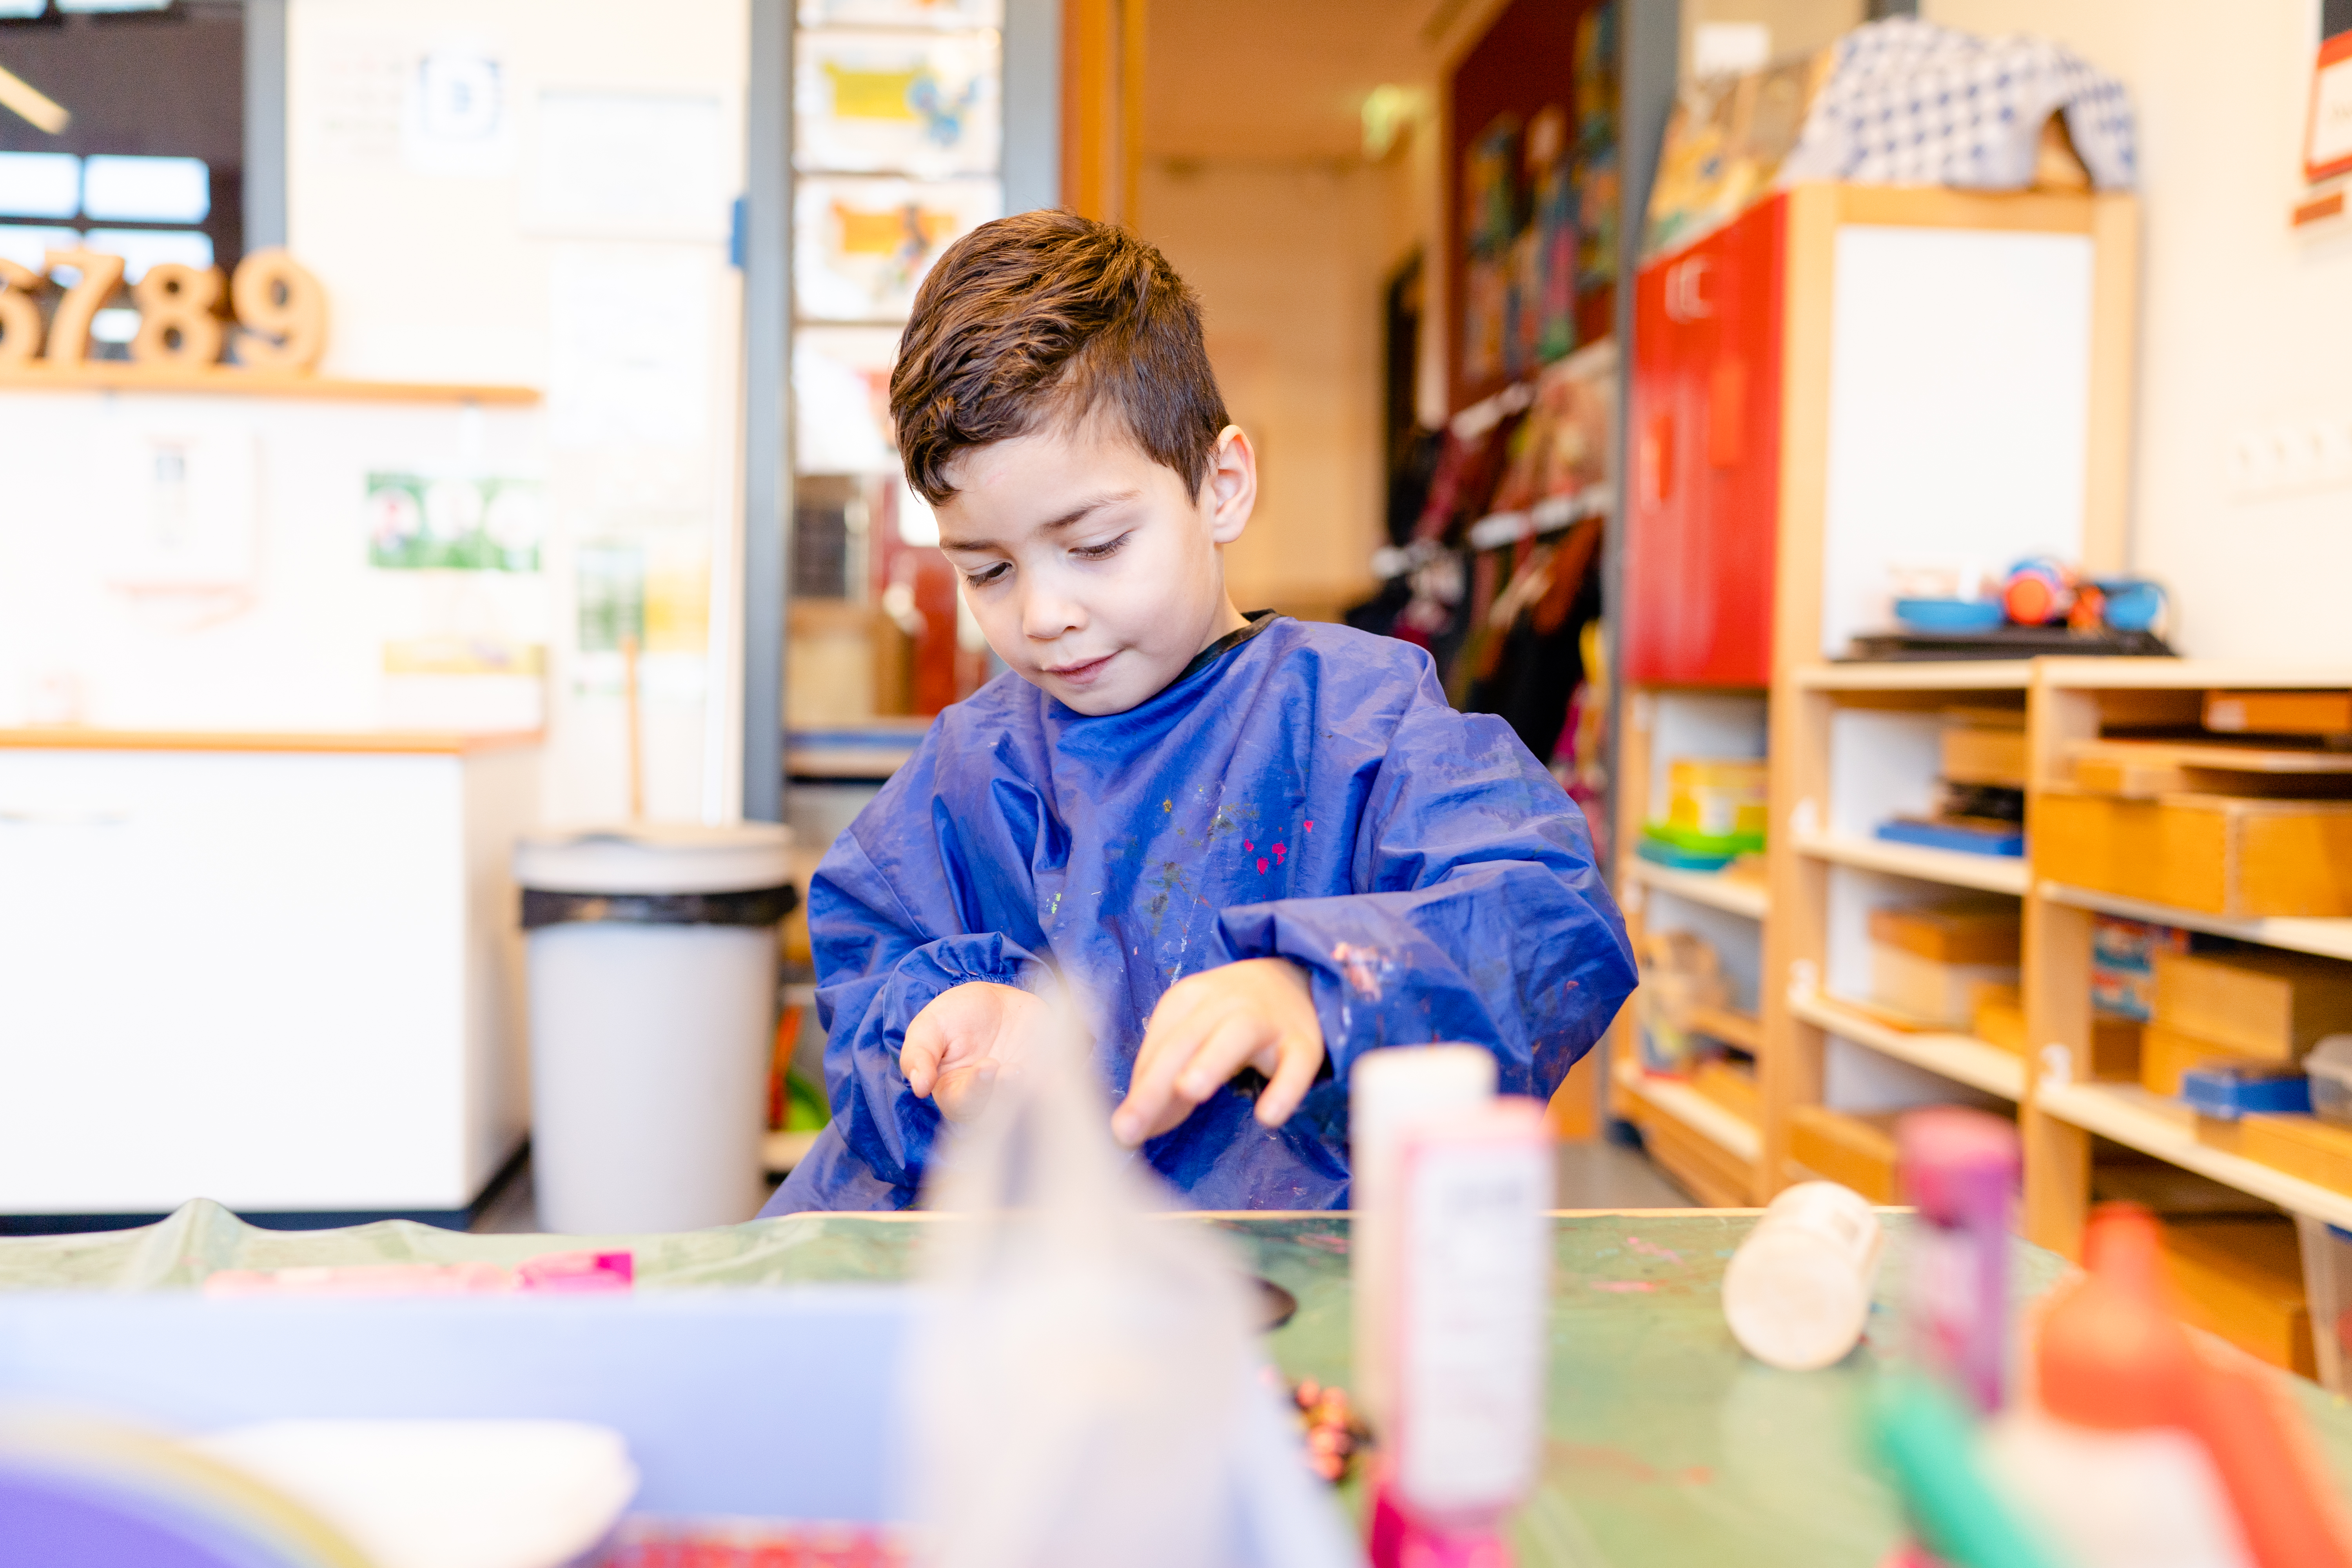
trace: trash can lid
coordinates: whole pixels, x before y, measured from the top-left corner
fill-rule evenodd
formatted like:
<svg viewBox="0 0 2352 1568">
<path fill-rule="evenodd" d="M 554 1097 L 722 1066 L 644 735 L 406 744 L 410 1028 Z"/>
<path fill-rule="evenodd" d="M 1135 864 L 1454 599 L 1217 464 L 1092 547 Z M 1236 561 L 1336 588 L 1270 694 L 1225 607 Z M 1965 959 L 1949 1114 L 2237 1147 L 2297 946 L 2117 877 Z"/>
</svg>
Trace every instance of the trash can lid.
<svg viewBox="0 0 2352 1568">
<path fill-rule="evenodd" d="M 598 894 L 680 894 L 730 892 L 782 887 L 791 882 L 791 830 L 777 823 L 748 822 L 735 825 L 635 824 L 528 835 L 518 840 L 513 858 L 514 878 L 523 888 L 543 891 Z"/>
</svg>

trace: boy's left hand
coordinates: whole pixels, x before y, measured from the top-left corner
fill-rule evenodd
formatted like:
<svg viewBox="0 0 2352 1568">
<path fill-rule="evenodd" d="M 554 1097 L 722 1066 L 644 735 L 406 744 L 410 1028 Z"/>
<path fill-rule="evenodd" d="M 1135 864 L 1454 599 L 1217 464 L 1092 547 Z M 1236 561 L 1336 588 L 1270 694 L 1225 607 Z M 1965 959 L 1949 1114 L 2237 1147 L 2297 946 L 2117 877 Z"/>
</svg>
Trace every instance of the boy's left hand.
<svg viewBox="0 0 2352 1568">
<path fill-rule="evenodd" d="M 1270 1080 L 1256 1100 L 1255 1118 L 1268 1128 L 1284 1124 L 1313 1085 L 1325 1059 L 1325 1044 L 1312 1000 L 1307 971 L 1287 959 L 1244 960 L 1202 972 L 1171 985 L 1153 1012 L 1137 1057 L 1129 1094 L 1112 1116 L 1112 1134 L 1124 1145 L 1133 1147 L 1176 1126 L 1244 1067 L 1254 1067 Z"/>
</svg>

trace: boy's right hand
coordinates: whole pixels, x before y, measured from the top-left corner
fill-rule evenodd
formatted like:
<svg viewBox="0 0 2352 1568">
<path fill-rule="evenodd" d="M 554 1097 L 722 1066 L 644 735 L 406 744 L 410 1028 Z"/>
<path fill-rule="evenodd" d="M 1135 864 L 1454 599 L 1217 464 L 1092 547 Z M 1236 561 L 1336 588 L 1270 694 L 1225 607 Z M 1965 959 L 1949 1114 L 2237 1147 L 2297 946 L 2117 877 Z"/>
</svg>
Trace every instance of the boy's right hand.
<svg viewBox="0 0 2352 1568">
<path fill-rule="evenodd" d="M 932 1099 L 942 1116 L 952 1121 L 971 1121 L 983 1110 L 999 1077 L 1018 1070 L 1034 1035 L 1049 1024 L 1045 1004 L 1028 991 L 999 984 L 975 981 L 958 984 L 931 1000 L 908 1025 L 898 1060 L 909 1088 L 919 1098 Z"/>
</svg>

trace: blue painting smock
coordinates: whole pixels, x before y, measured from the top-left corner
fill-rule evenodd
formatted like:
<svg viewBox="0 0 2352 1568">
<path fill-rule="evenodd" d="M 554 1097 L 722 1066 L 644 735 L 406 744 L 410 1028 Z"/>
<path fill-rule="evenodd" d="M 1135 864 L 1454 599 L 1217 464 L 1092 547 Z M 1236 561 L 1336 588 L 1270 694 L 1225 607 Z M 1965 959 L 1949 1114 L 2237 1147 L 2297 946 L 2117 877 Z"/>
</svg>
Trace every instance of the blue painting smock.
<svg viewBox="0 0 2352 1568">
<path fill-rule="evenodd" d="M 933 1102 L 912 1095 L 898 1062 L 907 1026 L 933 997 L 967 980 L 1047 990 L 1066 975 L 1090 1029 L 1108 1112 L 1125 1093 L 1148 1018 L 1176 980 L 1239 959 L 1287 957 L 1307 971 L 1329 1069 L 1283 1128 L 1261 1127 L 1246 1088 L 1226 1086 L 1141 1153 L 1195 1207 L 1217 1209 L 1336 1207 L 1347 1203 L 1346 1090 L 1350 1066 L 1368 1049 L 1444 1041 L 1476 1043 L 1496 1054 L 1502 1092 L 1548 1098 L 1609 1024 L 1635 981 L 1622 919 L 1597 874 L 1582 815 L 1500 719 L 1450 709 L 1424 649 L 1339 626 L 1263 616 L 1206 653 L 1170 687 L 1125 713 L 1083 716 L 1010 673 L 940 715 L 916 752 L 836 841 L 810 883 L 809 909 L 832 1121 L 764 1211 L 903 1208 L 913 1202 L 942 1122 Z"/>
</svg>

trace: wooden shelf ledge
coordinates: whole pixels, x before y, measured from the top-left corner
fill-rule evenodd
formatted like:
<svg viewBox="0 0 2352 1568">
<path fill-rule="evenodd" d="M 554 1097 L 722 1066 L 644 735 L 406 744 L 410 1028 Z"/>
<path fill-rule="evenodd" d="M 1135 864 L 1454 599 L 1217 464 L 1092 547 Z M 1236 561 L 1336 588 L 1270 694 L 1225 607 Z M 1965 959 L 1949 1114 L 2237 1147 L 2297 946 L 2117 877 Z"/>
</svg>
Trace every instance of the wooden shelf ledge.
<svg viewBox="0 0 2352 1568">
<path fill-rule="evenodd" d="M 400 731 L 159 731 L 59 726 L 0 730 L 0 750 L 410 754 L 461 754 L 540 744 L 544 737 L 541 731 L 457 732 Z"/>
<path fill-rule="evenodd" d="M 2039 885 L 2040 896 L 2052 902 L 2122 918 L 2184 928 L 2282 949 L 2352 961 L 2352 919 L 2284 918 L 2232 919 L 2118 896 L 2045 880 Z"/>
<path fill-rule="evenodd" d="M 1938 883 L 2022 897 L 2028 890 L 2030 877 L 2024 858 L 1977 855 L 1843 834 L 1816 833 L 1798 836 L 1794 845 L 1800 853 L 1843 865 Z"/>
<path fill-rule="evenodd" d="M 1761 922 L 1769 913 L 1769 895 L 1767 884 L 1761 879 L 1733 879 L 1720 872 L 1699 872 L 1665 867 L 1635 856 L 1627 860 L 1631 879 L 1654 890 L 1669 893 L 1706 906 Z"/>
<path fill-rule="evenodd" d="M 1841 1038 L 2012 1102 L 2023 1098 L 2026 1085 L 2025 1063 L 2021 1058 L 1971 1037 L 1956 1034 L 1902 1031 L 1879 1024 L 1812 991 L 1793 991 L 1790 1007 L 1797 1017 Z"/>
<path fill-rule="evenodd" d="M 1698 1033 L 1754 1055 L 1761 1053 L 1763 1043 L 1762 1023 L 1758 1016 L 1727 1008 L 1696 1007 L 1691 1010 L 1690 1022 Z"/>
<path fill-rule="evenodd" d="M 2039 679 L 2045 687 L 2074 689 L 2271 689 L 2352 688 L 2352 665 L 2272 663 L 2234 660 L 2200 660 L 2177 658 L 2052 657 L 2040 660 Z"/>
<path fill-rule="evenodd" d="M 2033 1104 L 2037 1111 L 2287 1209 L 2352 1229 L 2352 1197 L 2199 1142 L 2191 1111 L 2132 1085 L 2063 1083 L 2045 1079 L 2036 1087 Z"/>
<path fill-rule="evenodd" d="M 2021 690 L 2032 683 L 2035 663 L 2027 659 L 1864 662 L 1807 666 L 1794 672 L 1794 680 L 1799 689 L 1820 690 Z"/>
<path fill-rule="evenodd" d="M 134 391 L 174 395 L 224 395 L 345 401 L 483 404 L 508 405 L 537 405 L 543 397 L 539 388 L 518 385 L 446 384 L 352 380 L 306 374 L 215 367 L 191 369 L 142 366 L 122 362 L 97 361 L 76 365 L 0 364 L 0 391 L 34 391 L 57 393 Z"/>
<path fill-rule="evenodd" d="M 1654 1076 L 1637 1069 L 1622 1070 L 1619 1079 L 1628 1092 L 1740 1161 L 1752 1164 L 1761 1159 L 1762 1142 L 1760 1131 L 1681 1081 Z"/>
</svg>

